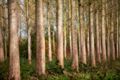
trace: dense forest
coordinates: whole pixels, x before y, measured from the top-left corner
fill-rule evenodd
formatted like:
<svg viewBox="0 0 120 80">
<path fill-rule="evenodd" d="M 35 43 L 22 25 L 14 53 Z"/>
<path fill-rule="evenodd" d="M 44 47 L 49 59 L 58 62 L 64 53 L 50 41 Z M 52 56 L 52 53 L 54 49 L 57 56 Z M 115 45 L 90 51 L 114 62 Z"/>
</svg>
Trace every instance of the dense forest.
<svg viewBox="0 0 120 80">
<path fill-rule="evenodd" d="M 0 80 L 120 80 L 120 0 L 0 0 Z"/>
</svg>

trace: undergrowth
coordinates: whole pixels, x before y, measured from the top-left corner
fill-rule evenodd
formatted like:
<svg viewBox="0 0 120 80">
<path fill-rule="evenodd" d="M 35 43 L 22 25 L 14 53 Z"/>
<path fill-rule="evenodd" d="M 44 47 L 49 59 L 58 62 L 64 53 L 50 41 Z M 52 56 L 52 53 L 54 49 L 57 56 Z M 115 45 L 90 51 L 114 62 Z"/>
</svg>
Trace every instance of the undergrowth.
<svg viewBox="0 0 120 80">
<path fill-rule="evenodd" d="M 87 65 L 80 63 L 80 67 L 79 72 L 74 72 L 71 68 L 71 62 L 72 64 L 71 60 L 65 60 L 65 69 L 61 69 L 57 64 L 57 60 L 54 59 L 52 62 L 46 62 L 46 75 L 42 75 L 40 76 L 36 75 L 35 68 L 35 61 L 33 58 L 32 63 L 31 65 L 28 64 L 28 60 L 26 58 L 22 58 L 22 56 L 20 62 L 22 63 L 20 64 L 21 68 L 20 71 L 21 69 L 21 80 L 120 80 L 120 60 L 115 61 L 110 64 L 106 66 L 99 66 L 95 68 L 93 68 L 88 65 Z M 8 76 L 9 68 L 8 64 L 9 64 L 7 60 L 3 63 L 0 63 L 0 80 L 7 80 Z"/>
</svg>

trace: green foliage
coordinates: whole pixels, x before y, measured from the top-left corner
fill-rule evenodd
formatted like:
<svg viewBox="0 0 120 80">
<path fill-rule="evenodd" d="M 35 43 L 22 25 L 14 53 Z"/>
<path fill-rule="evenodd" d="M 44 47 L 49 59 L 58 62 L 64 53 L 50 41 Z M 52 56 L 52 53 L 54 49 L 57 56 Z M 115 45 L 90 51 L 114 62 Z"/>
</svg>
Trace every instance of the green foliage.
<svg viewBox="0 0 120 80">
<path fill-rule="evenodd" d="M 65 64 L 65 70 L 71 72 L 72 72 L 71 63 L 72 65 L 72 60 L 69 59 L 69 60 L 66 59 L 64 60 L 65 62 L 64 66 Z"/>
<path fill-rule="evenodd" d="M 105 77 L 104 80 L 120 80 L 120 74 L 119 74 L 114 71 L 111 70 L 107 72 Z"/>
<path fill-rule="evenodd" d="M 98 68 L 92 68 L 89 66 L 84 64 L 80 64 L 80 72 L 76 73 L 77 72 L 72 71 L 71 66 L 71 60 L 65 60 L 65 68 L 64 70 L 60 68 L 57 64 L 57 60 L 55 59 L 54 58 L 52 62 L 47 62 L 46 69 L 47 69 L 46 71 L 46 75 L 37 76 L 35 72 L 35 59 L 32 59 L 32 64 L 30 65 L 28 64 L 28 60 L 26 58 L 22 57 L 20 59 L 21 65 L 20 63 L 21 69 L 21 77 L 22 79 L 20 80 L 120 80 L 120 64 L 119 60 L 117 61 L 112 62 L 110 66 L 108 64 L 108 67 L 104 67 L 102 66 Z M 7 80 L 8 76 L 8 71 L 9 69 L 8 64 L 8 60 L 4 61 L 6 62 L 0 64 L 0 80 Z M 91 70 L 88 70 L 89 69 Z"/>
<path fill-rule="evenodd" d="M 28 46 L 27 39 L 21 39 L 20 44 L 20 56 L 26 58 L 27 58 L 27 56 L 28 50 L 26 49 L 28 49 L 27 44 Z"/>
<path fill-rule="evenodd" d="M 35 62 L 36 61 L 32 60 L 32 64 L 30 65 L 28 64 L 28 60 L 24 58 L 21 58 L 21 65 L 20 63 L 21 67 L 21 73 L 22 79 L 26 80 L 30 78 L 30 76 L 34 75 L 35 73 Z"/>
<path fill-rule="evenodd" d="M 20 44 L 20 48 L 19 46 L 20 52 L 20 56 L 27 59 L 28 53 L 28 43 L 27 38 L 23 38 L 25 39 L 21 39 Z M 35 58 L 36 54 L 36 37 L 35 33 L 32 33 L 31 36 L 31 46 L 32 54 L 32 58 Z"/>
<path fill-rule="evenodd" d="M 69 77 L 68 77 L 64 75 L 57 75 L 53 76 L 48 76 L 48 79 L 46 80 L 70 80 Z"/>
<path fill-rule="evenodd" d="M 4 63 L 0 63 L 0 80 L 7 80 L 9 68 L 9 67 L 7 59 Z"/>
<path fill-rule="evenodd" d="M 48 73 L 51 73 L 49 74 L 53 73 L 62 74 L 63 72 L 63 68 L 62 70 L 58 64 L 57 66 L 57 60 L 55 59 L 53 60 L 52 61 L 47 63 L 47 69 Z"/>
</svg>

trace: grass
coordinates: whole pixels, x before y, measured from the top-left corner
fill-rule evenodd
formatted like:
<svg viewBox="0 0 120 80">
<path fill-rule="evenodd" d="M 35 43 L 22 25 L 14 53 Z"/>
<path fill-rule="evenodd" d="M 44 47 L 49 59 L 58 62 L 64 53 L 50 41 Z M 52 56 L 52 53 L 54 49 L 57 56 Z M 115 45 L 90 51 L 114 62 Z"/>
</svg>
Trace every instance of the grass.
<svg viewBox="0 0 120 80">
<path fill-rule="evenodd" d="M 81 64 L 80 65 L 80 72 L 76 72 L 72 71 L 71 66 L 71 60 L 65 60 L 65 69 L 60 69 L 60 67 L 56 64 L 57 62 L 55 59 L 51 62 L 47 62 L 46 65 L 46 75 L 38 76 L 36 75 L 35 70 L 35 60 L 32 60 L 32 64 L 30 65 L 28 64 L 27 59 L 21 57 L 21 65 L 20 63 L 21 69 L 21 77 L 22 79 L 20 80 L 120 80 L 120 60 L 115 61 L 111 62 L 112 63 L 106 66 L 108 67 L 100 66 L 99 66 L 95 68 L 93 68 L 87 65 Z M 7 80 L 8 74 L 8 69 L 9 69 L 8 65 L 8 61 L 4 61 L 6 62 L 0 64 L 0 80 Z"/>
</svg>

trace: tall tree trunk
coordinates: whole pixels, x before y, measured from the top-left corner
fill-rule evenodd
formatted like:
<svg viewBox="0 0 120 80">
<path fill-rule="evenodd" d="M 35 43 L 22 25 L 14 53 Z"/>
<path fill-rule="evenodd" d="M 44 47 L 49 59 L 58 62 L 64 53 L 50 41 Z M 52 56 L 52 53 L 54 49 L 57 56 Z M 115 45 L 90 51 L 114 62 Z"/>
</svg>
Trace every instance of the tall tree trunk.
<svg viewBox="0 0 120 80">
<path fill-rule="evenodd" d="M 94 5 L 92 3 L 90 6 L 90 30 L 89 28 L 90 32 L 90 44 L 91 42 L 90 47 L 90 49 L 91 53 L 90 51 L 91 57 L 92 66 L 95 67 L 96 65 L 95 52 L 95 48 L 94 35 L 94 14 L 93 9 L 94 11 Z"/>
<path fill-rule="evenodd" d="M 3 1 L 4 7 L 4 12 L 3 10 L 4 14 L 3 18 L 4 16 L 3 20 L 4 19 L 3 23 L 4 21 L 4 26 L 3 26 L 5 30 L 4 30 L 3 35 L 4 37 L 3 36 L 4 40 L 3 38 L 4 46 L 4 56 L 6 60 L 8 56 L 8 33 L 9 35 L 8 30 L 8 17 L 7 19 L 8 15 L 7 6 L 5 3 L 7 2 L 4 0 Z"/>
<path fill-rule="evenodd" d="M 66 33 L 66 24 L 64 27 L 64 57 L 66 58 L 67 57 L 66 50 L 67 45 L 67 41 L 66 38 L 67 40 Z"/>
<path fill-rule="evenodd" d="M 67 6 L 66 1 L 67 0 L 63 0 L 63 4 L 64 8 L 63 6 L 64 9 L 65 7 L 65 11 L 62 11 L 64 12 L 63 17 L 64 18 L 63 23 L 64 24 L 63 33 L 64 37 L 63 35 L 64 39 L 63 37 L 64 41 L 63 43 L 64 45 L 64 50 L 63 51 L 65 59 L 66 59 L 67 55 L 66 52 L 67 42 L 66 38 L 67 40 L 67 22 L 66 18 L 67 20 L 66 13 L 65 14 L 66 9 L 66 4 Z"/>
<path fill-rule="evenodd" d="M 115 13 L 116 11 L 115 16 L 115 27 L 116 25 L 115 30 L 115 49 L 116 47 L 115 51 L 116 50 L 115 54 L 116 52 L 116 57 L 118 60 L 118 26 L 119 28 L 118 23 L 118 0 L 115 0 L 115 11 L 116 9 Z"/>
<path fill-rule="evenodd" d="M 73 57 L 72 68 L 77 71 L 79 71 L 79 66 L 78 57 L 78 53 L 77 40 L 77 29 L 75 25 L 75 16 L 77 15 L 74 14 L 75 10 L 75 0 L 70 1 L 72 2 L 72 15 L 71 13 L 72 17 L 72 26 L 71 24 L 72 28 L 72 45 L 73 53 Z"/>
<path fill-rule="evenodd" d="M 36 48 L 36 71 L 38 75 L 46 74 L 45 73 L 45 40 L 44 33 L 43 18 L 43 0 L 36 0 L 36 28 L 37 26 L 36 31 L 37 31 L 36 36 L 36 41 L 37 39 L 36 44 L 37 47 Z"/>
<path fill-rule="evenodd" d="M 26 20 L 28 31 L 28 63 L 31 64 L 31 29 L 29 16 L 29 0 L 27 0 L 26 5 Z"/>
<path fill-rule="evenodd" d="M 106 21 L 107 26 L 106 30 L 107 29 L 106 31 L 107 37 L 106 36 L 107 40 L 106 38 L 107 44 L 106 42 L 107 46 L 107 54 L 108 62 L 110 62 L 110 29 L 111 25 L 110 24 L 111 22 L 110 21 L 111 19 L 110 14 L 107 13 L 109 13 L 111 12 L 107 9 L 111 6 L 110 3 L 107 3 L 106 6 L 106 10 L 108 10 L 106 14 L 107 14 L 107 19 L 106 18 L 107 23 Z"/>
<path fill-rule="evenodd" d="M 17 13 L 18 13 L 17 10 L 17 1 L 15 0 L 8 0 L 8 9 L 9 15 L 8 13 L 9 18 L 8 23 L 9 21 L 8 25 L 9 23 L 10 35 L 10 46 L 9 51 L 10 49 L 9 55 L 10 59 L 9 57 L 9 71 L 10 69 L 9 76 L 9 80 L 20 80 L 20 67 L 19 52 L 19 46 L 18 31 L 18 21 L 17 16 L 18 18 Z"/>
<path fill-rule="evenodd" d="M 106 0 L 102 0 L 102 28 L 101 26 L 102 30 L 102 53 L 103 63 L 107 62 L 106 61 L 106 33 L 105 30 L 106 32 L 105 27 L 106 29 L 105 22 L 105 4 Z"/>
<path fill-rule="evenodd" d="M 3 39 L 1 25 L 0 28 L 0 63 L 4 61 L 4 54 L 3 43 Z"/>
<path fill-rule="evenodd" d="M 71 0 L 69 0 L 69 5 L 67 6 L 69 6 L 68 19 L 69 19 L 68 23 L 69 35 L 69 47 L 70 53 L 69 54 L 71 59 L 72 53 L 72 44 L 71 31 L 71 6 L 72 8 L 71 4 Z"/>
<path fill-rule="evenodd" d="M 0 63 L 4 61 L 4 53 L 3 40 L 2 30 L 3 26 L 3 21 L 2 16 L 3 18 L 3 13 L 2 4 L 0 7 L 0 25 L 1 23 L 0 28 Z"/>
<path fill-rule="evenodd" d="M 58 63 L 62 69 L 63 67 L 64 69 L 64 63 L 63 50 L 63 21 L 62 23 L 63 17 L 62 18 L 63 14 L 62 3 L 62 0 L 57 0 L 57 11 L 58 9 L 57 14 L 57 55 Z"/>
<path fill-rule="evenodd" d="M 29 25 L 28 30 L 28 63 L 31 64 L 31 55 L 32 57 L 31 52 L 31 27 Z"/>
<path fill-rule="evenodd" d="M 85 26 L 84 22 L 85 24 L 84 19 L 84 14 L 83 10 L 84 12 L 83 7 L 83 0 L 80 0 L 80 5 L 81 3 L 80 7 L 80 11 L 79 9 L 80 13 L 80 28 L 81 32 L 80 30 L 81 34 L 80 38 L 81 36 L 80 40 L 81 38 L 80 42 L 81 40 L 81 55 L 82 63 L 87 64 L 86 54 L 86 50 L 85 37 Z"/>
<path fill-rule="evenodd" d="M 49 3 L 48 1 L 47 8 L 47 15 L 48 13 L 47 17 L 48 23 L 47 22 L 48 28 L 48 57 L 49 61 L 52 61 L 52 56 L 51 43 L 51 30 L 49 17 L 50 16 L 49 13 L 50 15 L 49 10 Z"/>
<path fill-rule="evenodd" d="M 119 25 L 118 30 L 118 50 L 119 48 L 118 52 L 119 57 L 120 59 L 120 0 L 118 0 L 118 27 Z"/>
<path fill-rule="evenodd" d="M 96 16 L 96 45 L 97 49 L 96 47 L 97 51 L 96 49 L 97 55 L 97 60 L 100 64 L 101 62 L 100 49 L 100 32 L 99 28 L 100 30 L 99 24 L 100 26 L 99 21 L 99 11 L 97 9 Z"/>
<path fill-rule="evenodd" d="M 111 48 L 112 52 L 111 50 L 112 54 L 112 59 L 115 60 L 115 48 L 114 43 L 115 45 L 114 40 L 114 26 L 115 28 L 114 24 L 114 20 L 115 18 L 114 13 L 114 9 L 112 9 L 111 16 L 112 16 L 111 20 L 112 18 L 111 23 L 111 46 L 112 50 Z M 114 5 L 114 0 L 112 0 L 112 5 Z"/>
<path fill-rule="evenodd" d="M 118 2 L 119 0 L 116 1 L 117 7 L 117 38 L 116 47 L 117 49 L 116 48 L 117 52 L 117 58 L 119 58 L 119 6 Z"/>
</svg>

